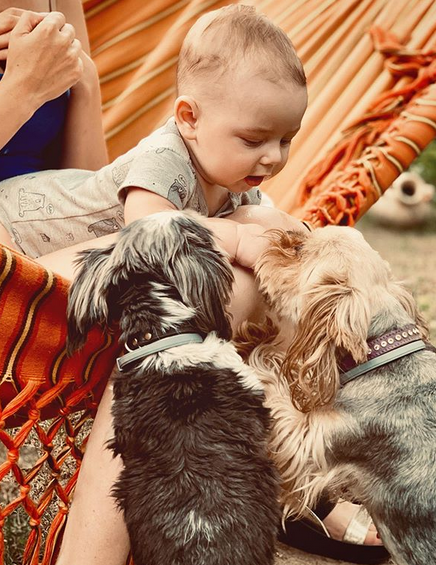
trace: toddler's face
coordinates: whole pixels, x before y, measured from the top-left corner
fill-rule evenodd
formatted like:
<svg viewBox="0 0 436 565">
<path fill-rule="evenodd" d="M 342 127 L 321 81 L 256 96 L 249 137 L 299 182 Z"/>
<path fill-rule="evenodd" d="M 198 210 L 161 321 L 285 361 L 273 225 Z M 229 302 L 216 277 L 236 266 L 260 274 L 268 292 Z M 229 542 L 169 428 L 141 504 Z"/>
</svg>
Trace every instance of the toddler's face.
<svg viewBox="0 0 436 565">
<path fill-rule="evenodd" d="M 222 186 L 235 193 L 244 192 L 277 174 L 285 165 L 288 157 L 291 141 L 298 131 L 307 105 L 307 93 L 305 88 L 288 81 L 277 84 L 258 76 L 253 76 L 247 68 L 223 77 L 224 84 L 218 84 L 216 94 L 212 94 L 202 106 L 197 125 L 196 141 L 192 147 L 193 159 L 198 172 L 207 183 Z"/>
</svg>

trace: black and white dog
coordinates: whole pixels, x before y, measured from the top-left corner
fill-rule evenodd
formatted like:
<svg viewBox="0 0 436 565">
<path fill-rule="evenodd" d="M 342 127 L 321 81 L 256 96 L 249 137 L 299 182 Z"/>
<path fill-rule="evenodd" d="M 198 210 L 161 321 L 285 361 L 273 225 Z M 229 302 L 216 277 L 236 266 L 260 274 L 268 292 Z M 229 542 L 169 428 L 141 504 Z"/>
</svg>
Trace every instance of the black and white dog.
<svg viewBox="0 0 436 565">
<path fill-rule="evenodd" d="M 106 328 L 115 322 L 119 323 L 122 341 L 129 352 L 118 360 L 118 370 L 114 378 L 114 396 L 113 415 L 115 435 L 110 447 L 123 458 L 124 467 L 113 493 L 125 515 L 135 565 L 267 565 L 273 563 L 275 538 L 280 517 L 277 474 L 268 457 L 269 412 L 263 405 L 263 390 L 255 372 L 244 364 L 231 342 L 231 327 L 226 310 L 232 289 L 233 276 L 230 263 L 216 247 L 210 231 L 200 223 L 198 215 L 165 211 L 137 221 L 122 231 L 117 242 L 106 249 L 93 249 L 82 253 L 80 271 L 71 288 L 68 313 L 70 352 L 82 346 L 91 327 L 97 322 Z"/>
</svg>

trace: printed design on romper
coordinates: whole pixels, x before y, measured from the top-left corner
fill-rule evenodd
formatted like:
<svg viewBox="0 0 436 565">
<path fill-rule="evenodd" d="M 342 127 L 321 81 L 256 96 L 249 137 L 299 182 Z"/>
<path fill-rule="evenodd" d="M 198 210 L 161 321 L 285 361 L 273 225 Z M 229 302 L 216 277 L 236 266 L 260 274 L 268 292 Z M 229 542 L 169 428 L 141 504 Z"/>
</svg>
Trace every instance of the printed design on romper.
<svg viewBox="0 0 436 565">
<path fill-rule="evenodd" d="M 24 188 L 19 188 L 19 216 L 22 217 L 24 216 L 25 212 L 33 212 L 38 210 L 44 207 L 45 203 L 45 195 L 38 193 L 26 192 Z"/>
<path fill-rule="evenodd" d="M 116 185 L 119 188 L 124 181 L 128 173 L 131 161 L 128 162 L 121 165 L 113 168 L 112 173 L 112 177 L 113 181 Z"/>
<path fill-rule="evenodd" d="M 119 209 L 116 213 L 117 218 L 121 225 L 124 226 L 125 223 L 123 210 L 121 209 Z"/>
<path fill-rule="evenodd" d="M 170 187 L 168 195 L 168 200 L 177 204 L 182 209 L 186 201 L 187 195 L 187 181 L 184 176 L 180 174 L 173 182 Z"/>
<path fill-rule="evenodd" d="M 117 221 L 115 217 L 106 219 L 100 220 L 88 226 L 88 232 L 93 232 L 96 237 L 99 237 L 120 231 L 122 227 Z"/>
<path fill-rule="evenodd" d="M 48 243 L 52 240 L 50 238 L 47 234 L 43 233 L 38 234 L 40 235 L 42 241 L 46 243 Z"/>
<path fill-rule="evenodd" d="M 19 245 L 21 244 L 23 240 L 22 239 L 19 233 L 15 228 L 11 228 L 12 236 L 13 241 Z"/>
</svg>

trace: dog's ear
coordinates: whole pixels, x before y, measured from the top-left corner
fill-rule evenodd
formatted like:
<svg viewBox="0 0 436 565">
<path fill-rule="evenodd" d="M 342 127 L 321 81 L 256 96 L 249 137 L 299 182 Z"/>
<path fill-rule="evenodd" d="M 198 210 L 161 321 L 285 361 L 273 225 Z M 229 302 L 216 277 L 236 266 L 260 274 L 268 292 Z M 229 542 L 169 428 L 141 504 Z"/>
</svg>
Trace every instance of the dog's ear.
<svg viewBox="0 0 436 565">
<path fill-rule="evenodd" d="M 420 331 L 421 337 L 425 340 L 429 340 L 429 328 L 427 322 L 423 317 L 419 311 L 416 302 L 408 289 L 399 282 L 391 279 L 388 284 L 388 290 L 398 301 L 403 308 L 416 324 Z"/>
<path fill-rule="evenodd" d="M 129 272 L 150 272 L 159 273 L 163 283 L 169 284 L 177 290 L 185 307 L 195 312 L 195 323 L 200 331 L 207 333 L 214 328 L 223 339 L 230 339 L 231 335 L 230 319 L 225 310 L 229 303 L 234 279 L 230 263 L 224 255 L 217 249 L 211 231 L 202 224 L 194 213 L 183 213 L 170 211 L 154 214 L 131 223 L 120 235 L 119 242 L 107 265 L 104 275 L 117 285 L 122 278 L 127 279 Z"/>
<path fill-rule="evenodd" d="M 299 260 L 303 246 L 310 236 L 309 232 L 306 233 L 294 231 L 287 231 L 280 229 L 271 229 L 266 233 L 270 241 L 270 246 L 262 255 L 259 259 L 255 267 L 255 273 L 261 280 L 267 277 L 272 265 L 278 269 L 282 270 L 295 262 Z M 265 268 L 265 273 L 262 272 Z"/>
<path fill-rule="evenodd" d="M 280 229 L 274 229 L 267 232 L 270 242 L 270 246 L 261 256 L 258 260 L 255 266 L 254 272 L 259 284 L 259 288 L 269 305 L 278 312 L 283 312 L 285 303 L 289 304 L 289 289 L 297 287 L 300 274 L 300 264 L 306 242 L 311 235 L 309 232 L 306 234 L 301 232 L 287 231 Z"/>
<path fill-rule="evenodd" d="M 82 347 L 86 340 L 87 335 L 93 325 L 97 323 L 105 325 L 109 317 L 108 293 L 111 281 L 104 276 L 108 261 L 115 246 L 114 244 L 106 248 L 86 250 L 80 253 L 77 263 L 80 267 L 79 271 L 70 288 L 69 293 L 67 313 L 67 326 L 68 330 L 67 345 L 68 355 Z"/>
<path fill-rule="evenodd" d="M 368 302 L 359 290 L 347 285 L 347 274 L 325 273 L 315 286 L 304 295 L 296 332 L 287 352 L 282 370 L 289 383 L 294 404 L 300 411 L 308 411 L 331 402 L 337 391 L 339 385 L 338 356 L 350 353 L 356 362 L 363 362 L 367 356 L 367 338 L 370 321 L 370 312 Z"/>
<path fill-rule="evenodd" d="M 211 329 L 215 330 L 220 337 L 227 340 L 231 339 L 231 332 L 230 317 L 226 309 L 230 302 L 231 291 L 234 278 L 230 263 L 221 252 L 212 247 L 208 249 L 205 244 L 200 250 L 197 245 L 189 256 L 183 255 L 175 256 L 173 264 L 173 271 L 178 289 L 185 304 L 195 309 L 195 320 L 199 330 L 208 333 Z"/>
<path fill-rule="evenodd" d="M 213 329 L 224 339 L 231 339 L 231 332 L 230 317 L 227 311 L 230 300 L 234 278 L 233 272 L 229 260 L 217 247 L 211 231 L 191 215 L 178 215 L 175 219 L 177 226 L 177 244 L 174 248 L 172 257 L 166 268 L 185 305 L 195 309 L 195 322 L 199 330 L 207 333 Z"/>
</svg>

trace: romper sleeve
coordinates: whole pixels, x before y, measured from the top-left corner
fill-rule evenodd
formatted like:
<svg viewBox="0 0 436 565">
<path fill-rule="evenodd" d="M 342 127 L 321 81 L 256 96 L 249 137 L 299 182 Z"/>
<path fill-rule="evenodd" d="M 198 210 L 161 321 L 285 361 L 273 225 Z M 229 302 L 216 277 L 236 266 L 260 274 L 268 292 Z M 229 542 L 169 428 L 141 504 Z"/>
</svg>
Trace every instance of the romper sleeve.
<svg viewBox="0 0 436 565">
<path fill-rule="evenodd" d="M 262 200 L 262 195 L 261 190 L 257 187 L 255 187 L 246 192 L 241 194 L 241 205 L 260 205 Z"/>
<path fill-rule="evenodd" d="M 181 210 L 187 206 L 196 187 L 196 175 L 191 164 L 184 155 L 168 147 L 147 147 L 137 153 L 129 164 L 127 174 L 118 189 L 118 199 L 124 205 L 128 187 L 136 187 L 145 189 L 164 197 Z"/>
</svg>

